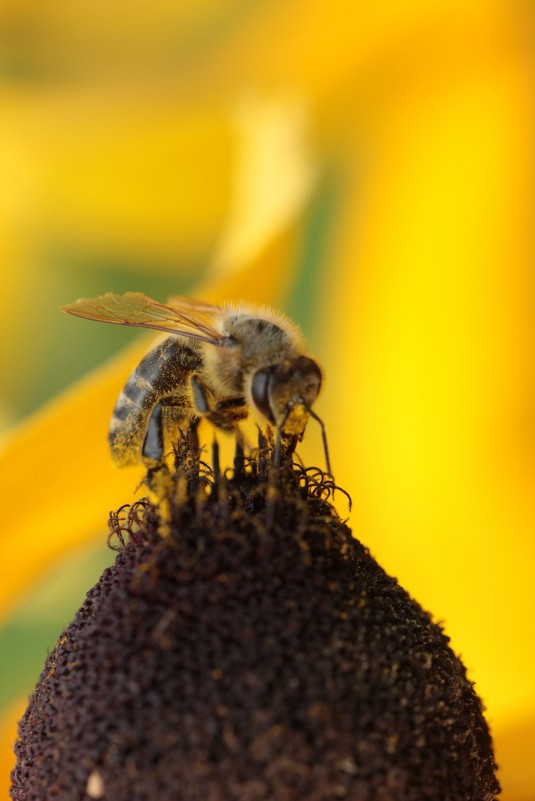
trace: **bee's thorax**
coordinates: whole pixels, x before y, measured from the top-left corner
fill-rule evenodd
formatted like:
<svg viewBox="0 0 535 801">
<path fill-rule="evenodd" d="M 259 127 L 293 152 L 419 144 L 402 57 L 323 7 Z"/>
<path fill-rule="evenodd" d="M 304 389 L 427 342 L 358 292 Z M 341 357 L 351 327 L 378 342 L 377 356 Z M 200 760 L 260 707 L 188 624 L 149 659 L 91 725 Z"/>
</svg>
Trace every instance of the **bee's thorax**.
<svg viewBox="0 0 535 801">
<path fill-rule="evenodd" d="M 259 370 L 284 361 L 290 361 L 299 355 L 301 342 L 300 337 L 294 335 L 293 330 L 285 330 L 274 322 L 256 317 L 236 313 L 227 317 L 221 330 L 229 340 L 221 347 L 217 348 L 206 346 L 204 352 L 207 369 L 206 373 L 217 392 L 222 394 L 243 393 L 249 397 L 253 375 Z"/>
</svg>

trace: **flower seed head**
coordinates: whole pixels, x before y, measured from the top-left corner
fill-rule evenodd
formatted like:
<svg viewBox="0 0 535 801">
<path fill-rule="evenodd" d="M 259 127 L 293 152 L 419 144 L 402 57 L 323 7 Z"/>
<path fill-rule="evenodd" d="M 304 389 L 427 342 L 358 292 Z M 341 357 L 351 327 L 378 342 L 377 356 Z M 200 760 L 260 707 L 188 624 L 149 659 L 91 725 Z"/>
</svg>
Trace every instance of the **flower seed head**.
<svg viewBox="0 0 535 801">
<path fill-rule="evenodd" d="M 262 455 L 238 465 L 233 478 L 215 477 L 200 464 L 183 464 L 172 477 L 165 537 L 159 506 L 145 500 L 113 517 L 113 532 L 123 538 L 114 566 L 106 570 L 50 655 L 21 722 L 11 796 L 14 801 L 87 801 L 88 797 L 117 801 L 407 801 L 490 801 L 498 791 L 491 741 L 480 701 L 442 631 L 351 534 L 325 498 L 334 488 L 321 474 L 295 467 L 284 469 L 277 482 L 264 481 Z"/>
</svg>

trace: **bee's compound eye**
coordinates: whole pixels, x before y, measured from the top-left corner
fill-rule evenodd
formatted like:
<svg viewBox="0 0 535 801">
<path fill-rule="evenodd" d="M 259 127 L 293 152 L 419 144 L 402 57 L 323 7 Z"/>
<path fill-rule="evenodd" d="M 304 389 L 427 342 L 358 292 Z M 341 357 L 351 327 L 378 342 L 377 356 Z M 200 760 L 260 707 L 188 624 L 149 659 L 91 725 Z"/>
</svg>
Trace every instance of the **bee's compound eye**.
<svg viewBox="0 0 535 801">
<path fill-rule="evenodd" d="M 271 368 L 265 368 L 256 372 L 253 377 L 251 390 L 253 401 L 258 410 L 272 423 L 276 422 L 271 408 L 269 394 L 270 380 L 272 376 L 272 372 Z"/>
<path fill-rule="evenodd" d="M 307 357 L 300 357 L 295 363 L 294 368 L 299 378 L 299 384 L 304 400 L 310 405 L 314 402 L 320 390 L 322 382 L 322 376 L 320 368 L 315 361 Z"/>
</svg>

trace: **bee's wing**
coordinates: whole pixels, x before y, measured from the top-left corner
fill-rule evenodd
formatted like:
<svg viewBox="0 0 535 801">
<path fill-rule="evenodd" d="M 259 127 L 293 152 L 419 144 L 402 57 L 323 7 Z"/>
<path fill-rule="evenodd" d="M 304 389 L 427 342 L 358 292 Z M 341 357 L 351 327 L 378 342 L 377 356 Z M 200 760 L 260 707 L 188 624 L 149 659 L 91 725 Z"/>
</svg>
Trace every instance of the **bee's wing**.
<svg viewBox="0 0 535 801">
<path fill-rule="evenodd" d="M 162 304 L 141 293 L 129 292 L 121 296 L 111 293 L 92 299 L 81 299 L 60 309 L 65 312 L 83 318 L 120 325 L 136 326 L 164 331 L 218 345 L 224 337 L 214 326 L 214 319 L 220 308 L 192 301 L 190 305 L 185 298 L 180 298 L 181 303 L 176 303 L 177 299 L 173 298 L 173 305 Z"/>
<path fill-rule="evenodd" d="M 210 315 L 215 315 L 221 311 L 221 307 L 190 297 L 177 295 L 170 297 L 167 301 L 168 305 L 179 311 L 186 312 L 198 312 Z"/>
</svg>

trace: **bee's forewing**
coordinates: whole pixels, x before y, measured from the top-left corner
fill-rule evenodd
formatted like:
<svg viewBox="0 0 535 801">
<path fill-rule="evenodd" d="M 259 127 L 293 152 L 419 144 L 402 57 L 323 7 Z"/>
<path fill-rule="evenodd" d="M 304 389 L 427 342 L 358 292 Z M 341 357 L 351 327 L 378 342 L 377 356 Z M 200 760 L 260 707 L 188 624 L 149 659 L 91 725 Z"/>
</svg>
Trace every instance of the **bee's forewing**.
<svg viewBox="0 0 535 801">
<path fill-rule="evenodd" d="M 197 312 L 208 315 L 215 315 L 221 311 L 221 307 L 204 301 L 189 297 L 176 295 L 171 297 L 167 300 L 168 305 L 179 311 L 189 312 Z"/>
<path fill-rule="evenodd" d="M 120 325 L 135 326 L 165 331 L 192 338 L 212 342 L 216 345 L 224 336 L 213 327 L 213 320 L 217 307 L 204 304 L 202 310 L 194 305 L 189 307 L 186 303 L 174 305 L 162 304 L 141 293 L 129 292 L 123 295 L 111 293 L 92 299 L 81 299 L 60 309 L 65 312 L 83 318 Z"/>
</svg>

